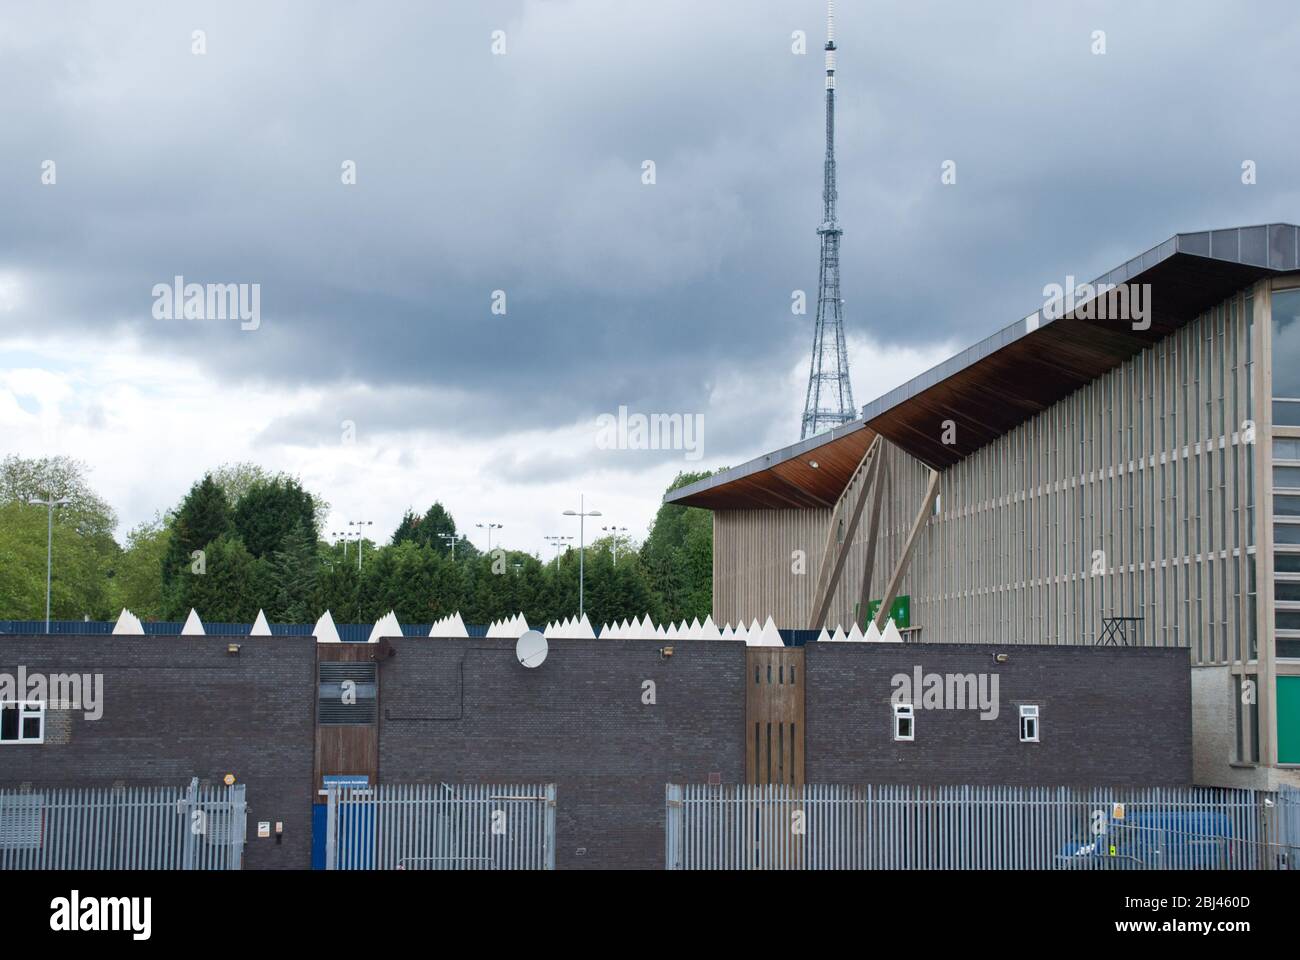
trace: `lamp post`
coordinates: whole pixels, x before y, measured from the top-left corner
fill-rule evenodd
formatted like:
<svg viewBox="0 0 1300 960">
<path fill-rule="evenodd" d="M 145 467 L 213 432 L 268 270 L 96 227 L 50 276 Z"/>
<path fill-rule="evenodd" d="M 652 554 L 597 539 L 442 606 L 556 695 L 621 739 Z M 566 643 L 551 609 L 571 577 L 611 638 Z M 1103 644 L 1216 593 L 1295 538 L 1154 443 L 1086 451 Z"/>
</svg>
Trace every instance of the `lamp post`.
<svg viewBox="0 0 1300 960">
<path fill-rule="evenodd" d="M 585 545 L 585 535 L 584 530 L 585 518 L 602 516 L 601 511 L 585 511 L 585 497 L 580 494 L 580 511 L 565 510 L 562 515 L 567 516 L 578 516 L 580 523 L 580 582 L 579 613 L 580 619 L 584 612 L 584 589 L 585 567 L 584 563 Z"/>
<path fill-rule="evenodd" d="M 360 573 L 361 567 L 363 543 L 363 533 L 361 528 L 365 526 L 373 525 L 373 521 L 369 520 L 360 520 L 356 521 L 348 521 L 348 525 L 357 527 L 356 535 L 358 540 L 358 570 Z"/>
<path fill-rule="evenodd" d="M 54 498 L 52 493 L 48 493 L 47 499 L 43 500 L 37 497 L 30 497 L 28 502 L 34 505 L 43 505 L 47 507 L 48 514 L 47 525 L 47 572 L 45 622 L 45 633 L 50 634 L 51 585 L 52 571 L 52 518 L 55 507 L 66 505 L 71 501 L 69 497 Z"/>
<path fill-rule="evenodd" d="M 344 559 L 346 562 L 347 556 L 347 552 L 348 538 L 352 535 L 347 531 L 334 531 L 330 534 L 337 538 L 341 538 L 344 546 Z"/>
<path fill-rule="evenodd" d="M 437 535 L 446 543 L 450 543 L 451 553 L 451 559 L 454 563 L 454 557 L 456 542 L 464 537 L 462 536 L 464 535 L 441 533 Z"/>
<path fill-rule="evenodd" d="M 618 537 L 620 533 L 626 533 L 628 528 L 612 525 L 608 526 L 602 526 L 601 530 L 610 534 L 613 555 L 612 560 L 616 566 L 617 559 Z"/>
<path fill-rule="evenodd" d="M 560 551 L 564 549 L 569 545 L 564 542 L 575 538 L 571 535 L 548 535 L 543 538 L 557 549 L 557 558 Z"/>
<path fill-rule="evenodd" d="M 487 530 L 487 552 L 491 554 L 492 529 L 502 529 L 503 524 L 494 522 L 478 523 L 476 527 Z"/>
</svg>

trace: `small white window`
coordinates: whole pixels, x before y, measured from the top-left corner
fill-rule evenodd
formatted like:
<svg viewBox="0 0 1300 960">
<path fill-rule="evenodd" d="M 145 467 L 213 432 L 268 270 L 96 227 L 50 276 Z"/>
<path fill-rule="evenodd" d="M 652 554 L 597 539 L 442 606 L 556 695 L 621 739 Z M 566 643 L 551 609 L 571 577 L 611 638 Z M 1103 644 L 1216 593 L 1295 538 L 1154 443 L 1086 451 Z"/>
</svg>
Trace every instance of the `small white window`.
<svg viewBox="0 0 1300 960">
<path fill-rule="evenodd" d="M 1039 707 L 1035 705 L 1019 705 L 1019 729 L 1021 742 L 1039 742 Z"/>
<path fill-rule="evenodd" d="M 914 712 L 912 703 L 896 703 L 892 705 L 893 711 L 893 740 L 898 741 L 914 741 Z"/>
<path fill-rule="evenodd" d="M 38 701 L 0 702 L 0 744 L 19 743 L 43 743 L 45 706 L 43 702 Z"/>
</svg>

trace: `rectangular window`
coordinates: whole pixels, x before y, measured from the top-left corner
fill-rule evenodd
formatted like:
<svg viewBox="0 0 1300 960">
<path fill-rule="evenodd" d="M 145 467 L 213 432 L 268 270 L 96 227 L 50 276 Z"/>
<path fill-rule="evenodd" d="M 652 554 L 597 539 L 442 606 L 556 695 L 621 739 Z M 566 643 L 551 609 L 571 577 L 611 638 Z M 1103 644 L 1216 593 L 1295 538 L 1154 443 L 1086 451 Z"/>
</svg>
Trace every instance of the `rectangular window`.
<svg viewBox="0 0 1300 960">
<path fill-rule="evenodd" d="M 897 703 L 892 705 L 893 711 L 893 740 L 898 741 L 914 741 L 914 716 L 913 705 L 909 703 Z"/>
<path fill-rule="evenodd" d="M 1274 498 L 1274 513 L 1279 516 L 1294 517 L 1300 517 L 1300 495 L 1276 495 Z"/>
<path fill-rule="evenodd" d="M 1019 705 L 1019 738 L 1021 742 L 1039 742 L 1039 707 L 1035 705 Z"/>
<path fill-rule="evenodd" d="M 1272 447 L 1274 460 L 1300 461 L 1300 439 L 1290 438 L 1274 438 Z"/>
<path fill-rule="evenodd" d="M 1300 544 L 1300 524 L 1278 522 L 1274 524 L 1274 544 L 1294 545 Z"/>
<path fill-rule="evenodd" d="M 43 743 L 45 706 L 43 702 L 35 701 L 13 702 L 0 703 L 0 744 L 19 743 Z"/>
<path fill-rule="evenodd" d="M 1300 467 L 1276 466 L 1273 469 L 1273 481 L 1275 489 L 1300 489 Z"/>
</svg>

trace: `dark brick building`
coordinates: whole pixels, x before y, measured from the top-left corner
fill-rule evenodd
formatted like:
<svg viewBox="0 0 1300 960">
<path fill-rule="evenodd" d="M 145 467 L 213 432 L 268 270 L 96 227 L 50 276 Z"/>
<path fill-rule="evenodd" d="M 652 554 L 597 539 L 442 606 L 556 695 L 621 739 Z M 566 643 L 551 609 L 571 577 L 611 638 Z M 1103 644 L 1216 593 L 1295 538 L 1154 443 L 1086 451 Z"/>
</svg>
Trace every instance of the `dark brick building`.
<svg viewBox="0 0 1300 960">
<path fill-rule="evenodd" d="M 184 787 L 194 776 L 218 785 L 228 772 L 246 785 L 250 829 L 245 851 L 246 869 L 305 868 L 309 866 L 314 712 L 315 639 L 308 637 L 194 637 L 66 636 L 0 637 L 0 673 L 86 673 L 103 675 L 103 716 L 89 721 L 81 710 L 47 712 L 45 744 L 0 744 L 0 787 L 106 787 L 115 785 Z M 258 820 L 284 822 L 283 840 L 258 839 L 253 827 Z M 240 645 L 237 657 L 227 653 L 230 642 Z"/>
<path fill-rule="evenodd" d="M 558 640 L 540 668 L 526 669 L 517 662 L 512 640 L 411 638 L 392 641 L 395 655 L 379 663 L 377 719 L 329 756 L 317 757 L 318 648 L 310 637 L 237 638 L 238 656 L 227 654 L 228 637 L 0 637 L 0 671 L 103 673 L 103 718 L 48 715 L 44 744 L 0 746 L 0 786 L 184 785 L 192 775 L 217 783 L 228 772 L 247 785 L 249 827 L 245 863 L 248 868 L 307 868 L 311 862 L 312 807 L 322 774 L 363 772 L 382 783 L 557 783 L 556 864 L 560 868 L 662 868 L 665 783 L 744 782 L 753 772 L 756 689 L 769 681 L 757 665 L 769 650 L 720 641 Z M 1191 782 L 1190 689 L 1186 649 L 928 644 L 812 644 L 780 655 L 797 667 L 798 682 L 786 688 L 805 783 L 1027 784 L 1087 786 L 1186 785 Z M 893 678 L 918 675 L 911 742 L 894 739 Z M 925 679 L 950 677 L 944 696 L 969 676 L 972 703 L 925 704 Z M 1020 706 L 1038 707 L 1037 741 L 1022 739 Z M 284 821 L 283 843 L 255 836 L 257 820 Z M 981 720 L 978 693 L 991 694 L 995 675 L 997 716 Z"/>
</svg>

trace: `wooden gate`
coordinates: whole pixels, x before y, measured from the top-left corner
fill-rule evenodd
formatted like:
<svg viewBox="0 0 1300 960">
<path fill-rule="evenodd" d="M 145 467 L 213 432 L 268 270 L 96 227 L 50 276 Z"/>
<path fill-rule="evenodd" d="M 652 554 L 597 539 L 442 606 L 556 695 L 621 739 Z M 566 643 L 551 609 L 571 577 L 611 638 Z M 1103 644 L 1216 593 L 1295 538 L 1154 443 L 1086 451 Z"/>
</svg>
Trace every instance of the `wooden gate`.
<svg viewBox="0 0 1300 960">
<path fill-rule="evenodd" d="M 747 650 L 746 736 L 746 782 L 750 784 L 774 784 L 803 785 L 805 762 L 803 649 L 796 647 L 754 647 Z"/>
</svg>

